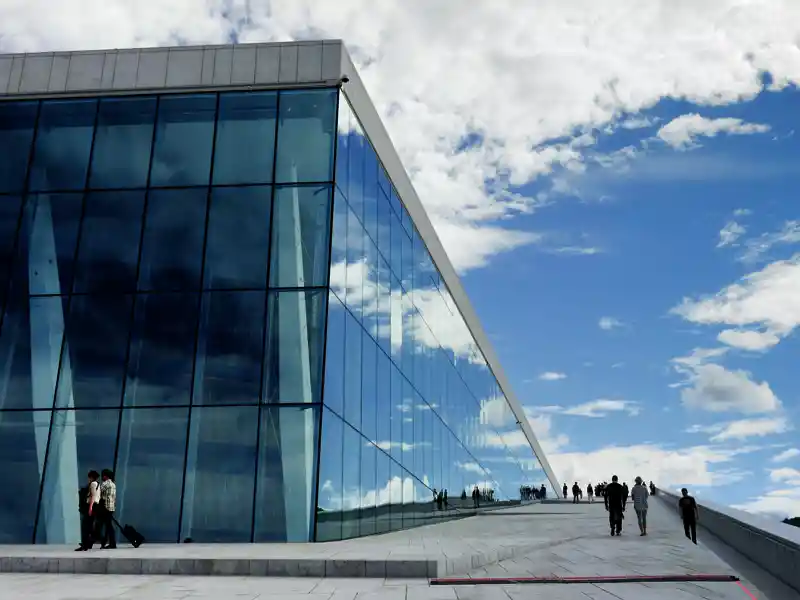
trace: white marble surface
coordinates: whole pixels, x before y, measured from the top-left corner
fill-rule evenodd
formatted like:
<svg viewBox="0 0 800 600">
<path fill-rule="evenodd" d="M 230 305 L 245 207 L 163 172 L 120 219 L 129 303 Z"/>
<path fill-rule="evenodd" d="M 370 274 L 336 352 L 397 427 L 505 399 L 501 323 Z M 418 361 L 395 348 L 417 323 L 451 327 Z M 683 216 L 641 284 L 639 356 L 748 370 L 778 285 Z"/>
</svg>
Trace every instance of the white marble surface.
<svg viewBox="0 0 800 600">
<path fill-rule="evenodd" d="M 75 600 L 79 598 L 103 600 L 201 600 L 305 599 L 310 600 L 514 600 L 528 598 L 555 600 L 748 600 L 748 595 L 734 583 L 597 584 L 593 585 L 562 584 L 430 586 L 425 579 L 346 578 L 218 577 L 195 577 L 167 575 L 0 574 L 0 600 Z M 550 505 L 513 511 L 459 522 L 463 532 L 454 539 L 433 541 L 429 536 L 441 533 L 443 526 L 382 536 L 384 545 L 391 535 L 399 545 L 403 539 L 407 548 L 441 548 L 451 551 L 460 543 L 487 548 L 494 542 L 536 541 L 539 546 L 514 558 L 465 571 L 464 575 L 475 577 L 500 576 L 667 574 L 706 572 L 720 574 L 736 574 L 735 570 L 700 543 L 697 547 L 684 538 L 679 519 L 663 505 L 653 502 L 649 516 L 650 536 L 640 537 L 631 513 L 627 515 L 623 537 L 609 537 L 606 514 L 601 505 Z M 744 584 L 757 600 L 796 600 L 796 595 L 764 595 L 751 581 L 743 580 Z M 381 543 L 377 537 L 341 543 L 349 548 L 377 548 Z M 206 552 L 195 547 L 192 552 Z M 383 549 L 391 554 L 393 547 Z"/>
</svg>

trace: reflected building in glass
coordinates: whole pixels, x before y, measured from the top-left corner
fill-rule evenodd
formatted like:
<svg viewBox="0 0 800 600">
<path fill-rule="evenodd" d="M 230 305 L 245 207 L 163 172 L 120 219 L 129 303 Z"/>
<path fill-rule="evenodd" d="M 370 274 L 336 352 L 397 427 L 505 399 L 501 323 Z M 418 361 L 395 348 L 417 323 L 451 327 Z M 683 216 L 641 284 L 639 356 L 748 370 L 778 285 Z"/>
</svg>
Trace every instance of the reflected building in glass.
<svg viewBox="0 0 800 600">
<path fill-rule="evenodd" d="M 0 482 L 0 543 L 78 543 L 79 535 L 78 491 L 90 469 L 114 468 L 118 488 L 117 515 L 154 542 L 229 542 L 326 541 L 395 530 L 474 514 L 476 487 L 480 506 L 519 502 L 521 485 L 558 485 L 341 41 L 0 56 Z"/>
</svg>

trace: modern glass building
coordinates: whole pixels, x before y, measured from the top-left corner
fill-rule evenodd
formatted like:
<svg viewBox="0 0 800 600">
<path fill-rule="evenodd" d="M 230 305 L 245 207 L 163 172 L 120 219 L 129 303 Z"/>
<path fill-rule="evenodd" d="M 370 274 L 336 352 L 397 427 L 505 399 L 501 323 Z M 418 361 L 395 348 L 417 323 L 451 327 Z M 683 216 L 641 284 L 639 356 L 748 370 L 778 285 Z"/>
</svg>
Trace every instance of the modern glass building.
<svg viewBox="0 0 800 600">
<path fill-rule="evenodd" d="M 118 487 L 117 515 L 155 542 L 326 541 L 383 532 L 472 514 L 477 486 L 481 504 L 519 501 L 520 485 L 558 485 L 341 41 L 0 56 L 0 482 L 0 543 L 76 543 L 79 537 L 78 489 L 90 469 L 114 468 Z M 448 502 L 433 501 L 446 490 Z"/>
</svg>

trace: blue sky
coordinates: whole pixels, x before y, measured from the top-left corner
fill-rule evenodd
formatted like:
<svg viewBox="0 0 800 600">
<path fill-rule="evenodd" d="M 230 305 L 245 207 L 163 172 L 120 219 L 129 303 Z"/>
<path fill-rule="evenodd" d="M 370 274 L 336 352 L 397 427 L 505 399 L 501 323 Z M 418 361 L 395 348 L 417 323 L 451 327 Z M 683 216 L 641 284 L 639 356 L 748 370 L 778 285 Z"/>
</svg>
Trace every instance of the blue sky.
<svg viewBox="0 0 800 600">
<path fill-rule="evenodd" d="M 800 411 L 795 366 L 800 358 L 800 342 L 790 333 L 771 347 L 755 351 L 718 341 L 720 331 L 736 328 L 735 317 L 726 318 L 724 311 L 750 310 L 741 329 L 762 330 L 767 317 L 797 323 L 800 285 L 800 229 L 797 190 L 800 183 L 800 139 L 795 134 L 800 93 L 791 88 L 778 93 L 763 93 L 751 101 L 711 110 L 684 102 L 663 102 L 635 117 L 653 124 L 640 128 L 597 133 L 596 151 L 607 154 L 626 146 L 636 149 L 632 158 L 614 166 L 591 166 L 579 174 L 559 173 L 537 182 L 541 189 L 564 177 L 571 185 L 554 201 L 515 221 L 515 227 L 542 235 L 542 242 L 525 245 L 494 259 L 490 268 L 470 270 L 463 280 L 520 398 L 533 415 L 549 415 L 547 425 L 570 441 L 548 449 L 551 462 L 562 479 L 608 478 L 590 457 L 614 445 L 617 465 L 607 465 L 629 479 L 636 473 L 671 486 L 688 484 L 704 497 L 753 509 L 800 512 L 800 498 L 783 500 L 800 477 L 800 455 L 795 427 Z M 726 355 L 708 362 L 730 371 L 746 371 L 748 380 L 769 388 L 779 404 L 765 406 L 714 379 L 701 386 L 675 370 L 673 359 L 690 355 L 695 348 L 726 349 Z M 747 277 L 781 261 L 793 261 L 794 268 L 750 294 L 750 307 L 722 301 L 717 322 L 707 323 L 671 312 L 686 298 L 696 302 L 738 283 L 748 287 Z M 733 118 L 768 126 L 769 130 L 743 134 L 720 133 L 713 137 L 694 135 L 691 147 L 676 148 L 657 137 L 667 124 L 685 114 L 698 114 L 707 119 Z M 708 465 L 708 472 L 676 467 L 669 450 L 701 462 L 709 452 L 730 453 L 731 460 Z M 602 399 L 618 401 L 595 417 L 561 414 L 564 410 Z M 649 468 L 641 463 L 626 446 L 648 446 Z M 595 254 L 560 255 L 558 249 L 574 244 Z M 733 421 L 740 422 L 736 430 L 720 436 L 719 428 Z M 698 389 L 695 403 L 685 401 L 685 390 Z M 715 399 L 727 405 L 724 410 L 709 410 Z"/>
</svg>

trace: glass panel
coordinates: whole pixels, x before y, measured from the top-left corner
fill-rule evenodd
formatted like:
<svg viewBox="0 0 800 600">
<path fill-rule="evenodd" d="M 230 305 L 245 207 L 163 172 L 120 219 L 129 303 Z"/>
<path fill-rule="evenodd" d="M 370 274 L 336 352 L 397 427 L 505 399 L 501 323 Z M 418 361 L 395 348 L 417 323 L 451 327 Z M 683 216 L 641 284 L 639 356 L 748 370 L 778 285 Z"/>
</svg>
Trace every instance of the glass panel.
<svg viewBox="0 0 800 600">
<path fill-rule="evenodd" d="M 29 189 L 33 191 L 72 190 L 85 188 L 88 163 L 91 150 L 97 100 L 51 100 L 43 102 L 39 122 L 33 161 L 31 168 Z"/>
<path fill-rule="evenodd" d="M 35 543 L 62 544 L 78 543 L 81 539 L 80 516 L 78 509 L 78 493 L 80 488 L 88 485 L 88 471 L 93 470 L 112 469 L 120 414 L 117 410 L 61 410 L 52 413 L 52 423 Z"/>
<path fill-rule="evenodd" d="M 269 292 L 265 366 L 265 402 L 270 403 L 321 403 L 320 393 L 325 323 L 325 312 L 326 290 L 307 292 L 297 291 Z"/>
<path fill-rule="evenodd" d="M 391 459 L 382 451 L 376 450 L 376 496 L 375 500 L 376 508 L 376 533 L 381 533 L 390 531 L 391 527 L 391 509 L 390 504 L 391 474 Z"/>
<path fill-rule="evenodd" d="M 316 541 L 327 541 L 338 540 L 342 538 L 342 522 L 343 496 L 342 492 L 344 437 L 344 423 L 340 418 L 325 408 L 323 412 L 319 483 L 316 518 Z"/>
<path fill-rule="evenodd" d="M 363 222 L 364 204 L 364 183 L 365 151 L 368 145 L 360 125 L 354 115 L 350 122 L 351 126 L 348 163 L 348 185 L 346 189 L 342 187 L 347 197 L 348 202 L 359 220 Z"/>
<path fill-rule="evenodd" d="M 94 188 L 133 188 L 146 186 L 152 145 L 157 101 L 153 96 L 139 98 L 108 98 L 100 100 L 100 104 L 90 178 L 90 186 Z"/>
<path fill-rule="evenodd" d="M 363 191 L 364 207 L 364 212 L 363 221 L 365 229 L 374 242 L 377 243 L 378 239 L 378 202 L 379 198 L 378 177 L 378 170 L 379 164 L 375 151 L 366 139 L 364 154 L 365 158 L 364 169 L 364 187 Z"/>
<path fill-rule="evenodd" d="M 180 507 L 189 413 L 189 408 L 171 409 L 154 409 L 125 409 L 122 414 L 116 474 L 117 492 L 117 513 L 121 522 L 131 524 L 144 535 L 148 543 L 174 543 L 179 540 Z"/>
<path fill-rule="evenodd" d="M 22 206 L 21 198 L 14 196 L 0 196 L 0 317 L 2 313 L 9 278 L 10 278 L 15 245 L 20 222 L 19 218 Z"/>
<path fill-rule="evenodd" d="M 361 430 L 361 392 L 362 342 L 363 330 L 349 311 L 346 316 L 345 331 L 344 386 L 344 419 L 357 430 Z"/>
<path fill-rule="evenodd" d="M 326 349 L 324 395 L 323 400 L 325 405 L 340 416 L 344 415 L 344 355 L 346 312 L 336 294 L 330 293 L 328 308 Z"/>
<path fill-rule="evenodd" d="M 360 522 L 359 535 L 364 536 L 376 533 L 376 503 L 378 494 L 376 477 L 377 463 L 377 456 L 380 451 L 370 442 L 361 438 L 360 482 L 361 490 L 360 505 Z"/>
<path fill-rule="evenodd" d="M 66 329 L 68 338 L 62 354 L 56 399 L 56 408 L 88 408 L 121 406 L 132 301 L 131 296 L 103 295 L 99 296 L 76 296 L 72 298 Z"/>
<path fill-rule="evenodd" d="M 269 244 L 271 201 L 271 186 L 255 186 L 236 188 L 217 188 L 212 191 L 207 240 L 204 285 L 208 289 L 262 289 L 266 287 Z"/>
<path fill-rule="evenodd" d="M 377 350 L 375 410 L 376 414 L 376 433 L 374 439 L 377 446 L 387 451 L 389 450 L 391 443 L 393 411 L 391 393 L 391 367 L 388 357 L 381 351 Z"/>
<path fill-rule="evenodd" d="M 377 417 L 376 385 L 377 379 L 377 353 L 380 352 L 371 336 L 363 330 L 361 369 L 361 424 L 360 431 L 369 440 L 376 441 L 377 437 L 376 421 Z"/>
<path fill-rule="evenodd" d="M 355 119 L 344 95 L 340 93 L 338 105 L 336 152 L 335 179 L 337 186 L 344 194 L 348 194 L 349 166 L 349 147 L 351 140 L 351 121 Z"/>
<path fill-rule="evenodd" d="M 174 294 L 144 294 L 137 296 L 131 342 L 124 402 L 125 406 L 189 405 L 191 393 L 198 308 L 198 296 Z"/>
<path fill-rule="evenodd" d="M 25 181 L 38 108 L 38 102 L 1 102 L 0 107 L 0 155 L 3 159 L 0 163 L 0 193 L 18 192 L 23 190 Z"/>
<path fill-rule="evenodd" d="M 263 407 L 261 417 L 254 542 L 313 542 L 313 508 L 315 500 L 317 436 L 319 407 Z"/>
<path fill-rule="evenodd" d="M 165 291 L 199 289 L 205 227 L 207 196 L 207 189 L 188 189 L 184 190 L 159 190 L 150 192 L 147 203 L 141 260 L 139 274 L 139 289 Z"/>
<path fill-rule="evenodd" d="M 197 407 L 192 409 L 188 445 L 181 531 L 181 539 L 191 538 L 194 542 L 219 542 L 230 543 L 251 541 L 258 414 L 258 407 Z"/>
<path fill-rule="evenodd" d="M 54 297 L 29 298 L 15 296 L 10 299 L 0 331 L 0 409 L 52 409 L 64 328 L 64 314 L 66 298 Z"/>
<path fill-rule="evenodd" d="M 368 275 L 368 265 L 365 255 L 365 233 L 360 221 L 352 208 L 348 211 L 347 222 L 347 260 L 346 283 L 347 292 L 346 305 L 353 313 L 360 321 L 363 315 L 364 285 Z"/>
<path fill-rule="evenodd" d="M 278 147 L 276 163 L 276 182 L 283 183 L 310 182 L 328 182 L 332 180 L 334 131 L 336 126 L 336 89 L 331 89 L 281 92 L 279 104 Z"/>
<path fill-rule="evenodd" d="M 193 404 L 258 404 L 261 387 L 263 340 L 263 329 L 265 310 L 265 292 L 210 292 L 203 295 L 195 375 Z"/>
<path fill-rule="evenodd" d="M 268 183 L 272 181 L 277 113 L 277 94 L 273 92 L 258 92 L 254 93 L 228 93 L 220 95 L 219 119 L 217 127 L 214 168 L 214 184 Z"/>
<path fill-rule="evenodd" d="M 361 482 L 361 454 L 365 439 L 354 429 L 345 423 L 344 430 L 344 456 L 347 461 L 347 467 L 343 469 L 343 481 L 342 485 L 343 495 L 342 534 L 343 539 L 351 538 L 359 536 L 359 522 L 362 493 Z"/>
<path fill-rule="evenodd" d="M 216 94 L 196 95 L 165 96 L 160 99 L 154 151 L 150 180 L 152 186 L 175 186 L 204 185 L 209 182 L 216 103 Z"/>
<path fill-rule="evenodd" d="M 278 187 L 275 192 L 275 204 L 273 217 L 270 283 L 271 287 L 293 287 L 326 286 L 328 278 L 329 235 L 330 231 L 331 197 L 330 186 L 314 187 Z"/>
<path fill-rule="evenodd" d="M 17 261 L 14 271 L 15 285 L 20 292 L 25 291 L 32 295 L 45 295 L 66 294 L 71 291 L 77 239 L 82 207 L 82 194 L 35 194 L 28 197 L 23 216 L 17 250 Z M 5 199 L 0 198 L 0 204 Z"/>
<path fill-rule="evenodd" d="M 51 413 L 43 411 L 26 412 L 0 412 L 0 481 L 7 483 L 0 487 L 0 544 L 31 544 L 33 537 L 39 491 L 40 478 L 42 473 Z M 71 486 L 73 503 L 69 508 L 77 517 L 77 480 Z M 13 481 L 13 485 L 6 484 Z"/>
<path fill-rule="evenodd" d="M 77 257 L 74 291 L 79 292 L 92 292 L 133 291 L 135 287 L 144 202 L 144 191 L 129 192 L 96 192 L 87 194 L 85 202 L 85 211 Z"/>
</svg>

